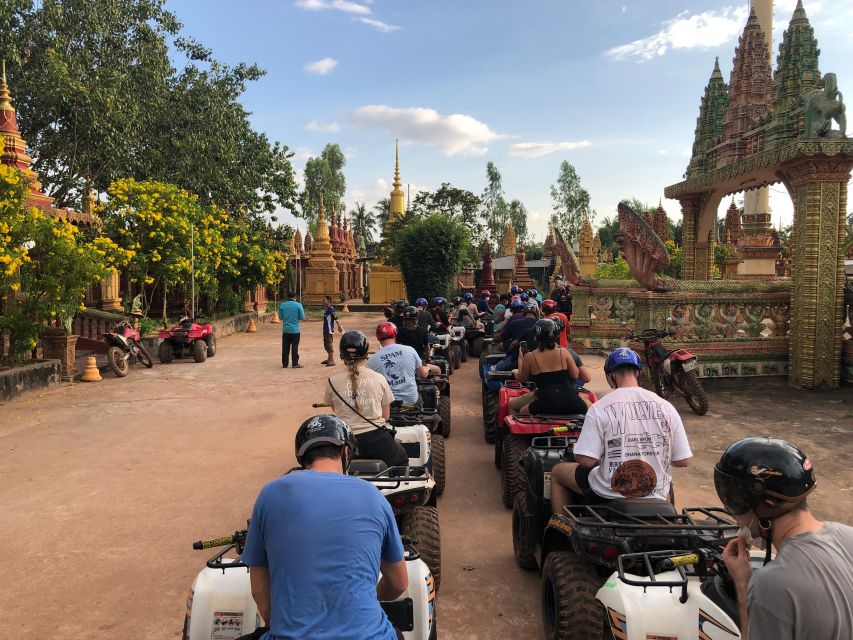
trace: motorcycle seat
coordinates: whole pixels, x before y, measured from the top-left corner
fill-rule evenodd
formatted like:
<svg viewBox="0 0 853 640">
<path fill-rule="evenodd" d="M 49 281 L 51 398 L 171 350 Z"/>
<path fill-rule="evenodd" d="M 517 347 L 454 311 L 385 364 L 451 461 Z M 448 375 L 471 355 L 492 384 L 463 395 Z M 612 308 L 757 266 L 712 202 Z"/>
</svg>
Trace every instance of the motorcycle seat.
<svg viewBox="0 0 853 640">
<path fill-rule="evenodd" d="M 351 475 L 359 476 L 360 475 L 365 475 L 369 476 L 376 475 L 388 469 L 387 465 L 383 460 L 373 459 L 356 459 L 351 461 L 347 472 Z"/>
<path fill-rule="evenodd" d="M 671 503 L 665 500 L 656 498 L 652 499 L 646 498 L 623 498 L 614 500 L 608 502 L 607 506 L 615 510 L 631 516 L 640 518 L 657 516 L 658 515 L 677 515 L 677 512 Z"/>
</svg>

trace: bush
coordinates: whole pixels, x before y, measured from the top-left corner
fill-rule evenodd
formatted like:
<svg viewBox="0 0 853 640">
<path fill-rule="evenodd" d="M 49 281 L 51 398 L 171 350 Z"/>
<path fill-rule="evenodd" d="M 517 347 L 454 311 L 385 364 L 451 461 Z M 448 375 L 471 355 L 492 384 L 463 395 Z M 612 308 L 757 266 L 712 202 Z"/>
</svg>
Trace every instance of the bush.
<svg viewBox="0 0 853 640">
<path fill-rule="evenodd" d="M 599 279 L 618 280 L 630 280 L 632 277 L 629 267 L 625 259 L 620 256 L 612 263 L 599 263 L 596 268 L 595 277 Z"/>
<path fill-rule="evenodd" d="M 469 230 L 462 224 L 438 213 L 408 224 L 403 230 L 396 245 L 396 250 L 406 289 L 410 298 L 423 297 L 429 299 L 435 296 L 444 294 L 454 288 L 453 277 L 460 272 L 464 264 L 464 258 L 469 248 Z"/>
</svg>

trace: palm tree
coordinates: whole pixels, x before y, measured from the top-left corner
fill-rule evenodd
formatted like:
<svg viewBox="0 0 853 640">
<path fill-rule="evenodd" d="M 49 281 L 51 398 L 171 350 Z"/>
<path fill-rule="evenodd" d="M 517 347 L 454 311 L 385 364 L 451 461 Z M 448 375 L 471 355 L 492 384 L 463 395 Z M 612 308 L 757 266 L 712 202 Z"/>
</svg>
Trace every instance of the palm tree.
<svg viewBox="0 0 853 640">
<path fill-rule="evenodd" d="M 384 236 L 386 227 L 390 214 L 390 198 L 384 198 L 379 200 L 373 209 L 377 214 L 377 219 L 382 235 Z"/>
<path fill-rule="evenodd" d="M 365 204 L 356 202 L 355 207 L 351 212 L 353 229 L 355 234 L 362 237 L 367 245 L 371 245 L 374 241 L 373 235 L 377 222 L 376 216 L 372 213 L 367 211 Z"/>
</svg>

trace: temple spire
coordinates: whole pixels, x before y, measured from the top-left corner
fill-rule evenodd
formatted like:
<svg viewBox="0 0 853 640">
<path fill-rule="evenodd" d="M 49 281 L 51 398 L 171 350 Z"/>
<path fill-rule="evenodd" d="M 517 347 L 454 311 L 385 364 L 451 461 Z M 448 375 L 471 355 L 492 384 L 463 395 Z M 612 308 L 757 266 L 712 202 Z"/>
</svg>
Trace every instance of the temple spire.
<svg viewBox="0 0 853 640">
<path fill-rule="evenodd" d="M 7 83 L 6 68 L 5 60 L 2 60 L 2 82 L 0 82 L 0 108 L 14 110 L 11 101 L 11 94 Z"/>
<path fill-rule="evenodd" d="M 390 209 L 389 222 L 397 216 L 402 216 L 405 212 L 405 192 L 401 189 L 402 183 L 400 176 L 399 161 L 399 140 L 395 141 L 395 171 L 393 183 L 393 189 L 390 195 Z"/>
</svg>

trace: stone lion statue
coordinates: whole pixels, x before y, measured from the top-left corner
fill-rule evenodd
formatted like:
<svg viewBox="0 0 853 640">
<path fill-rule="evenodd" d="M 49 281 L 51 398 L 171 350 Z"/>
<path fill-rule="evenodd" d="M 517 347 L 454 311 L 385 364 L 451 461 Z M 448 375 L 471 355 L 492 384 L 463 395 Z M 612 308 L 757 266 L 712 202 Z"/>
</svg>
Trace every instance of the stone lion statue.
<svg viewBox="0 0 853 640">
<path fill-rule="evenodd" d="M 821 80 L 821 88 L 813 90 L 805 98 L 805 137 L 811 138 L 820 137 L 846 137 L 846 122 L 845 107 L 842 94 L 838 91 L 836 73 L 826 73 Z M 839 124 L 839 131 L 833 131 L 831 127 L 833 119 Z"/>
</svg>

